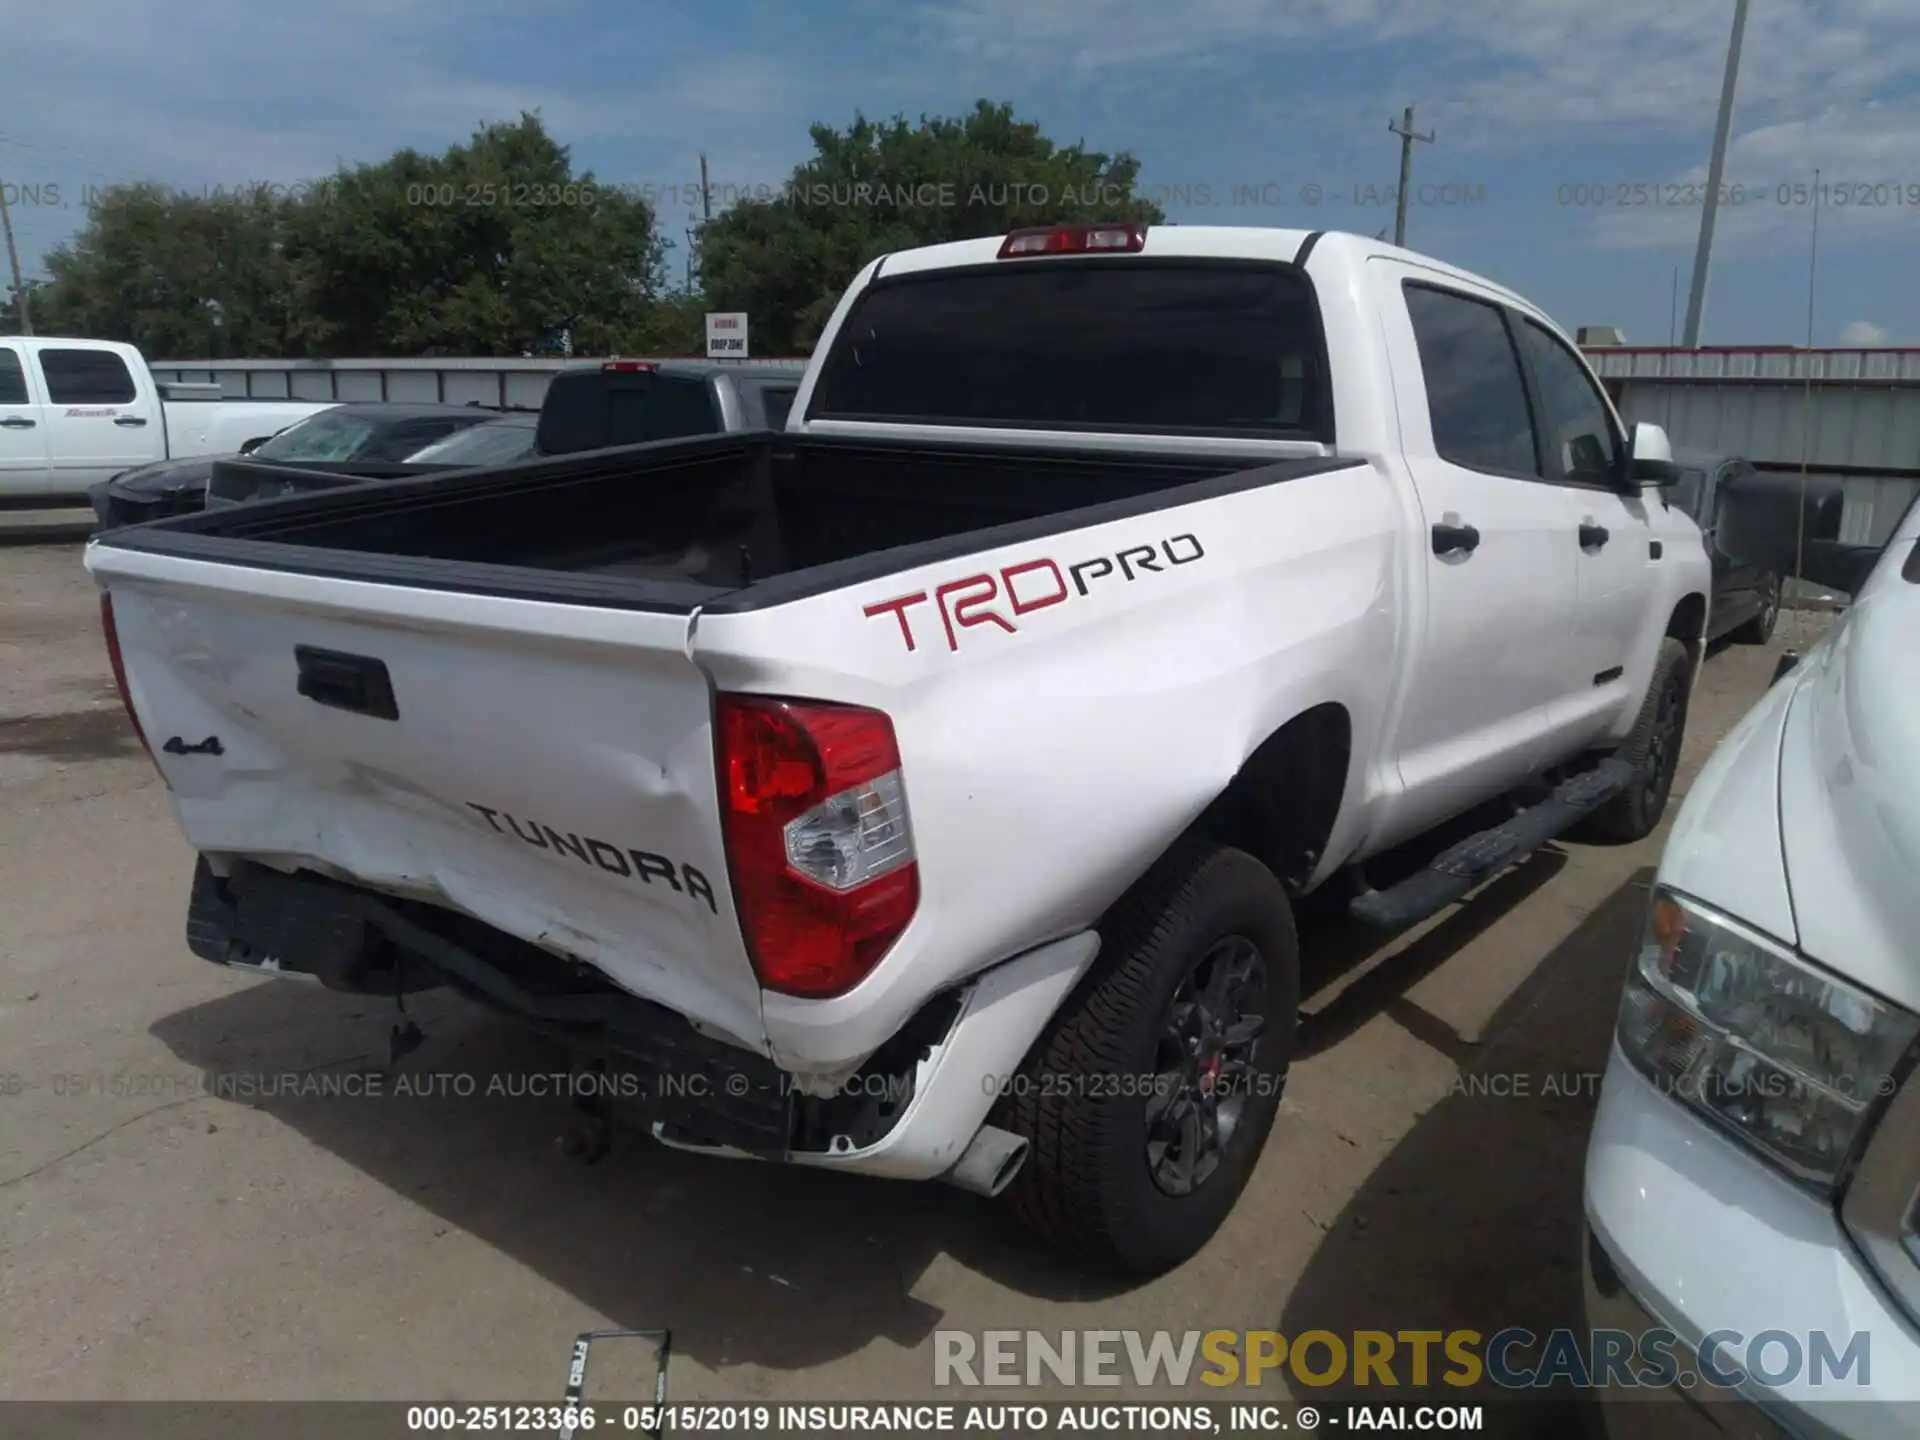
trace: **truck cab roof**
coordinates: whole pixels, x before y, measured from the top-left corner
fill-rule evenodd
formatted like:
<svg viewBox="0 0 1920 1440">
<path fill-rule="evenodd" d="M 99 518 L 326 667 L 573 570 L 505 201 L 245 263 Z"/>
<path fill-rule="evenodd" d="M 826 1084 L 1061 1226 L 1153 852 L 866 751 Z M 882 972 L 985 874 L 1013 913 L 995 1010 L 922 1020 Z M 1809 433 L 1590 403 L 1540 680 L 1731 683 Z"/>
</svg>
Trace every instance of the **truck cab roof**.
<svg viewBox="0 0 1920 1440">
<path fill-rule="evenodd" d="M 1375 257 L 1397 259 L 1448 275 L 1530 310 L 1535 308 L 1520 296 L 1479 276 L 1433 257 L 1366 236 L 1344 231 L 1234 226 L 1143 225 L 1144 243 L 1134 254 L 1142 258 L 1214 258 L 1226 260 L 1265 260 L 1302 266 L 1316 252 L 1324 259 L 1336 256 L 1355 266 Z M 880 257 L 863 281 L 917 272 L 996 264 L 1006 237 L 997 235 L 914 248 Z"/>
</svg>

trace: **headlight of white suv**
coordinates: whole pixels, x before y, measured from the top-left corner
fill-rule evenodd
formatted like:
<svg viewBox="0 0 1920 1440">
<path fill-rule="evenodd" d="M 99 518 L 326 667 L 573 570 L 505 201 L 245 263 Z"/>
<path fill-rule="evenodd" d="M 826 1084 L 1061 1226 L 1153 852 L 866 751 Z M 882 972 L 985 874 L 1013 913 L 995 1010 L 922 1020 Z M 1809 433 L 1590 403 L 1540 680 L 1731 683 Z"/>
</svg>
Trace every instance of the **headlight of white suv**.
<svg viewBox="0 0 1920 1440">
<path fill-rule="evenodd" d="M 1812 966 L 1785 947 L 1690 899 L 1656 888 L 1639 954 L 1625 989 L 1618 1034 L 1623 1052 L 1657 1087 L 1731 1130 L 1796 1178 L 1824 1189 L 1832 1189 L 1859 1141 L 1871 1107 L 1895 1088 L 1891 1074 L 1920 1029 L 1919 1019 Z"/>
</svg>

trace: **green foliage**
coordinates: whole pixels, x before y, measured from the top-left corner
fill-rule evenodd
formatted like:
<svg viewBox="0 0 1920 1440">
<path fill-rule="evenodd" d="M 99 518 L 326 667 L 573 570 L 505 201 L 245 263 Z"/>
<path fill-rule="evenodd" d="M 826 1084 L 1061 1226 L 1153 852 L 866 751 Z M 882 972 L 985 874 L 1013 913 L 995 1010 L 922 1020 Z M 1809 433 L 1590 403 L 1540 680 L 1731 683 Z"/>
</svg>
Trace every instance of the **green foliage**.
<svg viewBox="0 0 1920 1440">
<path fill-rule="evenodd" d="M 517 123 L 484 125 L 468 144 L 431 156 L 409 150 L 282 195 L 268 191 L 181 198 L 152 185 L 110 187 L 94 197 L 85 229 L 44 257 L 51 280 L 33 297 L 35 330 L 133 341 L 151 356 L 174 358 L 513 354 L 560 326 L 571 325 L 576 348 L 590 354 L 648 344 L 659 331 L 664 252 L 649 206 L 573 172 L 567 150 L 549 137 L 537 116 L 523 115 Z"/>
<path fill-rule="evenodd" d="M 291 339 L 304 353 L 370 355 L 479 355 L 515 353 L 549 329 L 571 323 L 577 349 L 603 353 L 647 328 L 649 308 L 663 287 L 663 248 L 646 202 L 597 185 L 591 172 L 574 175 L 566 148 L 551 139 L 536 116 L 523 115 L 517 124 L 485 125 L 468 145 L 435 157 L 404 150 L 383 163 L 340 172 L 316 200 L 291 212 L 285 247 L 298 292 Z"/>
<path fill-rule="evenodd" d="M 742 202 L 707 225 L 700 239 L 701 292 L 667 289 L 664 244 L 648 203 L 575 169 L 535 114 L 480 127 L 468 142 L 434 155 L 408 149 L 310 185 L 184 198 L 152 185 L 115 186 L 96 195 L 85 228 L 43 259 L 51 279 L 31 292 L 35 331 L 133 341 L 153 358 L 468 355 L 516 354 L 566 326 L 579 354 L 701 354 L 705 310 L 747 310 L 756 354 L 785 356 L 809 349 L 846 284 L 864 263 L 889 251 L 1068 219 L 1162 219 L 1158 208 L 1135 197 L 1136 160 L 1053 143 L 1007 106 L 982 101 L 966 116 L 812 127 L 815 156 L 795 169 L 779 198 Z M 12 309 L 0 316 L 0 334 L 18 329 Z"/>
<path fill-rule="evenodd" d="M 88 224 L 70 244 L 49 250 L 44 262 L 52 279 L 29 295 L 36 332 L 137 340 L 151 355 L 279 357 L 291 313 L 293 284 L 279 241 L 290 202 L 264 190 L 212 197 L 172 196 L 156 185 L 115 186 L 100 193 L 90 207 Z"/>
<path fill-rule="evenodd" d="M 9 282 L 0 294 L 0 335 L 14 335 L 22 333 L 18 308 L 18 293 Z M 44 328 L 40 317 L 50 310 L 45 283 L 26 278 L 23 287 L 27 294 L 31 317 L 37 330 Z"/>
<path fill-rule="evenodd" d="M 819 333 L 844 287 L 867 261 L 895 250 L 1060 221 L 1102 219 L 1163 220 L 1161 210 L 1133 194 L 1139 167 L 1133 156 L 1089 151 L 1083 145 L 1055 146 L 1033 123 L 1016 120 L 1011 106 L 981 101 L 964 117 L 875 122 L 859 116 L 843 133 L 819 124 L 810 130 L 817 154 L 796 168 L 779 197 L 741 202 L 705 227 L 700 244 L 701 276 L 712 309 L 748 311 L 755 350 L 769 355 L 804 354 Z"/>
</svg>

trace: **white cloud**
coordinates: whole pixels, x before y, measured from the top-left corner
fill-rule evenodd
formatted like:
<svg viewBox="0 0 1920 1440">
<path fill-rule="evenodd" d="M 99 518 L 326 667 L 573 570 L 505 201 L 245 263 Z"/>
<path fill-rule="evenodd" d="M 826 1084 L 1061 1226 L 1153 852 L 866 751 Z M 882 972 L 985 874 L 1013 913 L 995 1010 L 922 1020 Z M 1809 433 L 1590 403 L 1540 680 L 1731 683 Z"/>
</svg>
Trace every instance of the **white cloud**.
<svg viewBox="0 0 1920 1440">
<path fill-rule="evenodd" d="M 1850 322 L 1841 330 L 1840 345 L 1852 347 L 1873 348 L 1889 344 L 1890 336 L 1887 330 L 1869 321 L 1863 319 Z"/>
<path fill-rule="evenodd" d="M 718 57 L 663 39 L 671 24 L 610 30 L 574 0 L 339 0 L 321 7 L 214 0 L 168 13 L 166 24 L 154 24 L 145 0 L 64 0 L 16 18 L 0 51 L 0 92 L 10 101 L 0 120 L 0 174 L 11 184 L 56 182 L 63 197 L 112 183 L 152 179 L 181 187 L 298 181 L 330 173 L 341 164 L 376 161 L 407 145 L 433 153 L 465 140 L 479 124 L 536 109 L 583 166 L 582 150 L 615 142 L 643 173 L 614 173 L 605 162 L 593 165 L 602 179 L 655 187 L 697 180 L 697 152 L 703 147 L 725 156 L 730 181 L 778 179 L 806 148 L 813 77 L 782 59 L 735 50 Z M 524 82 L 480 78 L 463 58 L 490 29 L 521 36 L 530 21 L 558 32 L 578 18 L 604 37 L 597 57 L 633 62 L 599 67 L 604 80 L 586 81 L 574 56 L 560 46 L 527 45 Z M 14 218 L 29 259 L 72 230 L 81 213 L 71 201 L 65 210 L 26 207 Z M 665 203 L 661 218 L 671 232 L 686 206 Z"/>
<path fill-rule="evenodd" d="M 1272 90 L 1248 97 L 1251 104 L 1292 91 L 1291 78 L 1337 57 L 1338 47 L 1400 46 L 1409 58 L 1401 68 L 1370 61 L 1356 76 L 1368 112 L 1417 96 L 1422 112 L 1449 126 L 1460 143 L 1497 149 L 1536 145 L 1551 132 L 1617 125 L 1704 127 L 1710 133 L 1730 30 L 1732 7 L 1670 0 L 1616 0 L 1604 6 L 1537 0 L 1203 0 L 1172 6 L 1161 0 L 1080 0 L 1037 6 L 1029 0 L 945 0 L 920 12 L 922 25 L 983 72 L 1067 76 L 1089 81 L 1142 80 L 1148 67 L 1213 65 L 1254 48 L 1273 51 Z M 1920 7 L 1909 0 L 1768 0 L 1751 11 L 1739 87 L 1742 113 L 1762 117 L 1801 110 L 1808 96 L 1860 101 L 1920 71 Z M 1286 114 L 1293 127 L 1312 126 L 1314 117 L 1295 107 Z"/>
<path fill-rule="evenodd" d="M 1803 252 L 1811 248 L 1816 205 L 1821 249 L 1904 240 L 1920 216 L 1920 170 L 1914 138 L 1920 131 L 1920 96 L 1832 106 L 1816 115 L 1764 124 L 1739 134 L 1730 145 L 1724 179 L 1726 194 L 1716 222 L 1716 256 L 1740 257 L 1791 246 Z M 1703 163 L 1672 175 L 1664 196 L 1675 203 L 1614 208 L 1594 220 L 1589 235 L 1601 248 L 1627 250 L 1692 246 L 1697 236 L 1701 215 L 1693 198 L 1704 185 L 1707 166 Z"/>
</svg>

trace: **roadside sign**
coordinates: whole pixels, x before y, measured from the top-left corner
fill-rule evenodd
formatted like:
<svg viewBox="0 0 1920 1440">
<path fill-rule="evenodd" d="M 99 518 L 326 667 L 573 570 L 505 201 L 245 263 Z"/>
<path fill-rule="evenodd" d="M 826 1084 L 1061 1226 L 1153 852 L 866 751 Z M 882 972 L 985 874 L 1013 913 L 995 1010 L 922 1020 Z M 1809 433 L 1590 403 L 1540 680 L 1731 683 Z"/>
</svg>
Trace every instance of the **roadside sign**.
<svg viewBox="0 0 1920 1440">
<path fill-rule="evenodd" d="M 705 315 L 707 357 L 711 359 L 748 359 L 748 315 L 744 312 L 710 312 Z"/>
</svg>

